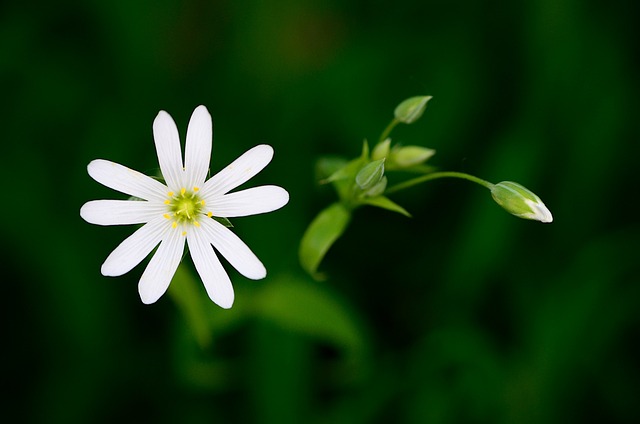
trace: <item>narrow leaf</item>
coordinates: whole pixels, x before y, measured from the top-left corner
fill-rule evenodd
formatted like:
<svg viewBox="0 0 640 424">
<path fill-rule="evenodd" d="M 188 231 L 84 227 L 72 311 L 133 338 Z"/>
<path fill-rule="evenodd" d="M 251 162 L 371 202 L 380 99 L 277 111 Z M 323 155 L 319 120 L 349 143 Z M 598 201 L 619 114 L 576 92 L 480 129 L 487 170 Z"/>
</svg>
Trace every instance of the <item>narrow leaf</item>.
<svg viewBox="0 0 640 424">
<path fill-rule="evenodd" d="M 328 179 L 341 169 L 345 167 L 348 162 L 346 159 L 339 157 L 321 157 L 316 163 L 316 178 L 323 183 L 331 182 Z"/>
<path fill-rule="evenodd" d="M 394 202 L 384 196 L 376 196 L 378 197 L 365 198 L 361 199 L 361 203 L 373 206 L 378 207 L 395 212 L 397 212 L 408 217 L 412 217 L 411 216 L 408 211 Z"/>
<path fill-rule="evenodd" d="M 203 296 L 203 292 L 199 286 L 200 284 L 189 270 L 187 270 L 185 265 L 181 264 L 178 268 L 167 291 L 174 300 L 183 314 L 186 322 L 201 348 L 206 349 L 212 344 L 212 338 L 209 317 L 207 313 L 207 308 L 210 302 Z"/>
<path fill-rule="evenodd" d="M 226 218 L 224 217 L 220 217 L 212 216 L 213 219 L 223 225 L 228 228 L 233 228 L 233 224 Z"/>
<path fill-rule="evenodd" d="M 334 203 L 319 213 L 306 230 L 302 238 L 299 251 L 299 260 L 304 270 L 314 277 L 319 278 L 320 276 L 316 275 L 317 268 L 329 249 L 333 244 L 344 232 L 350 220 L 351 214 L 341 203 Z"/>
<path fill-rule="evenodd" d="M 259 291 L 255 300 L 255 312 L 262 318 L 273 322 L 290 331 L 294 331 L 324 342 L 328 342 L 332 345 L 353 353 L 362 351 L 364 343 L 363 336 L 364 332 L 351 312 L 349 305 L 340 301 L 322 285 L 307 280 L 289 276 L 275 277 L 271 283 L 266 285 Z"/>
</svg>

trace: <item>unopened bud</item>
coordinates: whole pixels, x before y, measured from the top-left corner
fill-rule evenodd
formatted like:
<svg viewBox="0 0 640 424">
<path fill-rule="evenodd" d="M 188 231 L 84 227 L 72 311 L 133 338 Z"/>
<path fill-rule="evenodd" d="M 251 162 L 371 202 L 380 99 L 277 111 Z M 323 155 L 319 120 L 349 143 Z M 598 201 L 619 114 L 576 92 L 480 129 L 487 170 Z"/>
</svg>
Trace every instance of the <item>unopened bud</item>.
<svg viewBox="0 0 640 424">
<path fill-rule="evenodd" d="M 376 184 L 368 190 L 365 193 L 366 196 L 371 197 L 375 197 L 383 194 L 386 188 L 388 183 L 387 179 L 384 175 L 381 180 Z"/>
<path fill-rule="evenodd" d="M 389 159 L 389 162 L 400 168 L 406 168 L 424 163 L 428 159 L 435 154 L 435 150 L 419 146 L 406 146 L 392 149 Z"/>
<path fill-rule="evenodd" d="M 389 153 L 391 140 L 390 138 L 386 138 L 385 140 L 377 144 L 374 148 L 371 154 L 371 160 L 377 160 L 381 159 L 386 158 Z"/>
<path fill-rule="evenodd" d="M 552 214 L 538 196 L 518 183 L 508 181 L 504 181 L 494 185 L 491 189 L 491 194 L 494 200 L 509 213 L 521 218 L 535 220 L 545 223 L 550 223 L 553 219 Z"/>
<path fill-rule="evenodd" d="M 363 167 L 357 174 L 355 179 L 357 184 L 362 190 L 366 190 L 370 189 L 378 183 L 382 179 L 384 172 L 384 166 L 385 158 L 371 162 Z"/>
<path fill-rule="evenodd" d="M 433 96 L 416 96 L 405 100 L 396 107 L 394 111 L 394 115 L 397 120 L 406 124 L 411 124 L 421 117 L 426 107 L 427 103 Z"/>
</svg>

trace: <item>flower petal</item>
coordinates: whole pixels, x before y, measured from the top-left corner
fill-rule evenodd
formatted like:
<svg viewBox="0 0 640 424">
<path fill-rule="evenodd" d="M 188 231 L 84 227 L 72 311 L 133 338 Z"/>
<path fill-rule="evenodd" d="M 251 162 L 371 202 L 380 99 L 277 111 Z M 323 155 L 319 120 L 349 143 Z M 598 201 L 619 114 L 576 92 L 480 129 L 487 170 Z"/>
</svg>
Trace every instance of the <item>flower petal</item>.
<svg viewBox="0 0 640 424">
<path fill-rule="evenodd" d="M 248 278 L 256 280 L 266 277 L 266 270 L 264 266 L 261 262 L 243 241 L 239 237 L 226 227 L 212 219 L 204 219 L 200 221 L 202 232 L 207 241 L 213 245 L 217 251 L 221 253 L 230 264 L 243 275 Z"/>
<path fill-rule="evenodd" d="M 205 106 L 198 106 L 194 111 L 191 117 L 188 128 L 186 137 L 185 158 L 186 188 L 192 188 L 195 186 L 202 187 L 206 178 L 210 161 L 212 145 L 212 118 Z"/>
<path fill-rule="evenodd" d="M 214 216 L 225 217 L 238 217 L 258 214 L 270 212 L 279 209 L 288 203 L 289 199 L 289 195 L 287 191 L 280 187 L 276 186 L 260 186 L 228 194 L 212 199 L 206 199 L 206 204 L 212 205 L 211 210 Z"/>
<path fill-rule="evenodd" d="M 87 202 L 81 207 L 80 214 L 84 220 L 90 223 L 100 225 L 125 225 L 145 223 L 162 214 L 166 207 L 164 204 L 154 202 L 142 201 L 116 200 L 97 200 Z"/>
<path fill-rule="evenodd" d="M 87 168 L 89 175 L 95 180 L 105 186 L 126 194 L 148 200 L 165 200 L 168 188 L 158 181 L 139 172 L 114 162 L 99 159 L 91 161 Z"/>
<path fill-rule="evenodd" d="M 239 186 L 260 172 L 271 160 L 273 156 L 273 148 L 268 145 L 259 145 L 246 152 L 206 182 L 201 192 L 203 197 L 222 195 Z"/>
<path fill-rule="evenodd" d="M 185 238 L 179 229 L 171 229 L 161 243 L 148 265 L 140 279 L 138 287 L 140 296 L 143 303 L 150 304 L 156 302 L 166 291 L 173 277 L 180 262 L 184 249 Z"/>
<path fill-rule="evenodd" d="M 169 188 L 173 191 L 178 191 L 184 184 L 183 180 L 184 174 L 179 136 L 176 124 L 168 113 L 164 111 L 160 111 L 156 117 L 153 124 L 153 131 L 157 154 L 162 174 Z"/>
<path fill-rule="evenodd" d="M 122 242 L 106 259 L 101 268 L 102 274 L 106 276 L 117 276 L 125 274 L 141 262 L 153 249 L 160 241 L 170 226 L 165 218 L 159 217 L 149 222 L 140 228 Z"/>
<path fill-rule="evenodd" d="M 213 302 L 226 309 L 231 308 L 234 300 L 234 290 L 227 272 L 225 271 L 212 246 L 207 240 L 203 233 L 199 231 L 189 231 L 187 235 L 187 241 L 193 262 L 202 280 L 208 294 L 210 298 Z"/>
</svg>

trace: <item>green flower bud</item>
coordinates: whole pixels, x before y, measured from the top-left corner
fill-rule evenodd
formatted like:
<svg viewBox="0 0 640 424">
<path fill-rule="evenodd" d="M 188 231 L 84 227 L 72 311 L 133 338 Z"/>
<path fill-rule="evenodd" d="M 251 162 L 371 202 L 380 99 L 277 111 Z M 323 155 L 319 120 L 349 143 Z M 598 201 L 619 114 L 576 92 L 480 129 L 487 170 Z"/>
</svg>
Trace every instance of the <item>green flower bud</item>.
<svg viewBox="0 0 640 424">
<path fill-rule="evenodd" d="M 373 161 L 363 167 L 357 174 L 355 179 L 358 186 L 363 190 L 367 190 L 371 188 L 377 184 L 382 178 L 384 173 L 384 164 L 385 158 L 379 160 Z"/>
<path fill-rule="evenodd" d="M 364 193 L 368 197 L 375 197 L 380 195 L 383 194 L 386 188 L 388 183 L 387 179 L 384 175 L 381 180 L 376 184 Z"/>
<path fill-rule="evenodd" d="M 372 160 L 377 160 L 381 159 L 386 158 L 389 153 L 391 140 L 390 138 L 386 138 L 385 140 L 377 144 L 374 148 L 371 155 Z"/>
<path fill-rule="evenodd" d="M 400 168 L 406 168 L 424 163 L 428 159 L 435 154 L 435 150 L 419 146 L 404 146 L 406 147 L 395 148 L 392 150 L 389 159 L 390 165 L 392 164 Z"/>
<path fill-rule="evenodd" d="M 406 124 L 411 124 L 421 117 L 426 107 L 427 102 L 433 97 L 431 96 L 416 96 L 405 100 L 398 105 L 394 111 L 394 115 L 397 120 Z"/>
<path fill-rule="evenodd" d="M 494 200 L 509 213 L 521 218 L 535 220 L 545 223 L 550 223 L 553 219 L 552 214 L 538 196 L 526 188 L 517 183 L 509 181 L 504 181 L 491 186 L 491 194 Z"/>
</svg>

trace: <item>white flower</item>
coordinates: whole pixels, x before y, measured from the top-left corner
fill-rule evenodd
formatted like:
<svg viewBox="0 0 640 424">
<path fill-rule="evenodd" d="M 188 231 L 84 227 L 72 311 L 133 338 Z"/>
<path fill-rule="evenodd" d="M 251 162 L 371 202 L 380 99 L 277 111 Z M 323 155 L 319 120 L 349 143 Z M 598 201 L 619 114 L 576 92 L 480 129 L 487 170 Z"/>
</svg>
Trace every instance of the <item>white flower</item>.
<svg viewBox="0 0 640 424">
<path fill-rule="evenodd" d="M 160 168 L 167 185 L 117 163 L 99 159 L 88 164 L 88 174 L 99 183 L 118 191 L 143 200 L 98 200 L 86 202 L 80 210 L 81 217 L 89 223 L 104 225 L 144 224 L 116 248 L 103 263 L 101 271 L 104 276 L 121 276 L 139 264 L 159 243 L 158 248 L 139 280 L 139 294 L 144 303 L 149 304 L 158 300 L 166 291 L 182 257 L 186 240 L 194 264 L 211 299 L 223 308 L 230 308 L 235 300 L 231 282 L 213 248 L 246 278 L 259 279 L 266 277 L 266 268 L 239 237 L 212 217 L 239 217 L 275 211 L 288 203 L 289 196 L 286 190 L 277 186 L 262 186 L 229 193 L 261 171 L 273 158 L 273 149 L 267 145 L 259 145 L 249 150 L 217 174 L 206 181 L 212 145 L 212 122 L 210 114 L 204 106 L 199 106 L 193 112 L 187 129 L 184 166 L 177 127 L 168 112 L 160 111 L 153 123 L 153 131 Z"/>
</svg>

